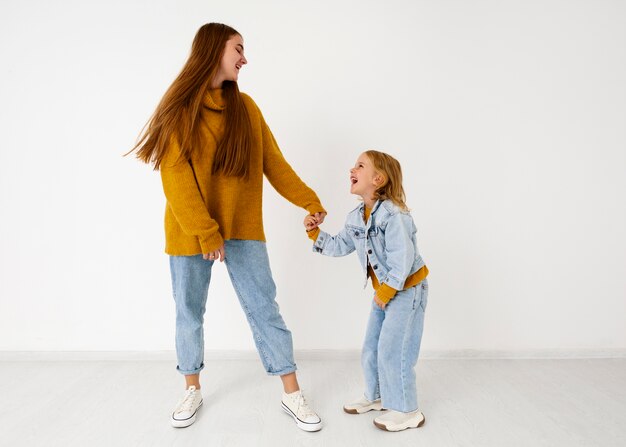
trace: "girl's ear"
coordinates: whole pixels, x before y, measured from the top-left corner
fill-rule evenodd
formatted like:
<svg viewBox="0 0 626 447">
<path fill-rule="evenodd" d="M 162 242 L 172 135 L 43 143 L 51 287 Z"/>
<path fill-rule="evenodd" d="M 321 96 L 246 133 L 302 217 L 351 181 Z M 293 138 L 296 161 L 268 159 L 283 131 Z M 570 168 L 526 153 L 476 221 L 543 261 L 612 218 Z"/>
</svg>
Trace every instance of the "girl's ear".
<svg viewBox="0 0 626 447">
<path fill-rule="evenodd" d="M 374 185 L 378 188 L 384 186 L 385 182 L 385 178 L 382 174 L 378 173 L 375 174 L 373 181 L 374 181 Z"/>
</svg>

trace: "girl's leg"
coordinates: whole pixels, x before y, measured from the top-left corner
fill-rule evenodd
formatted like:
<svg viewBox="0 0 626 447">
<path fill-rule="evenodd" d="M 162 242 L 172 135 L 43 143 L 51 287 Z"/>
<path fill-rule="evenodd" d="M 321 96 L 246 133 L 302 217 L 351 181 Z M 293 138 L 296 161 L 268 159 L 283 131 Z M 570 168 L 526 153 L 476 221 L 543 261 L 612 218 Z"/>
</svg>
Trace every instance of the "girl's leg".
<svg viewBox="0 0 626 447">
<path fill-rule="evenodd" d="M 170 265 L 174 298 L 176 306 L 176 348 L 178 363 L 177 370 L 186 376 L 187 387 L 194 385 L 199 390 L 199 373 L 203 368 L 204 340 L 203 325 L 207 296 L 213 261 L 204 260 L 200 254 L 195 256 L 170 256 Z"/>
<path fill-rule="evenodd" d="M 382 404 L 384 408 L 406 413 L 416 411 L 418 407 L 416 384 L 415 367 L 419 354 L 424 322 L 424 312 L 426 307 L 428 290 L 427 281 L 426 280 L 412 288 L 399 292 L 387 306 L 378 344 L 378 366 Z"/>
<path fill-rule="evenodd" d="M 378 400 L 381 396 L 380 391 L 378 364 L 378 343 L 385 315 L 384 311 L 379 308 L 372 299 L 372 306 L 362 350 L 361 361 L 365 379 L 365 398 L 370 401 Z"/>
<path fill-rule="evenodd" d="M 290 388 L 297 387 L 297 381 L 294 374 L 296 367 L 293 356 L 293 348 L 291 332 L 287 328 L 279 312 L 279 307 L 275 300 L 276 294 L 275 284 L 272 277 L 265 243 L 260 241 L 244 240 L 229 240 L 225 242 L 226 256 L 225 262 L 233 285 L 252 331 L 254 340 L 263 365 L 268 374 L 282 376 L 286 392 Z"/>
</svg>

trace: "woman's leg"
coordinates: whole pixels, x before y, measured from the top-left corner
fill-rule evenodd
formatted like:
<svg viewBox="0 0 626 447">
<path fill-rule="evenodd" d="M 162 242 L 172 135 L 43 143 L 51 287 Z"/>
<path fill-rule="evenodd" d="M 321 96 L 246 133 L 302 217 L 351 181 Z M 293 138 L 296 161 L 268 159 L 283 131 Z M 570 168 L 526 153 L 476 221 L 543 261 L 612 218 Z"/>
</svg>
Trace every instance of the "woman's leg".
<svg viewBox="0 0 626 447">
<path fill-rule="evenodd" d="M 296 367 L 293 356 L 293 347 L 291 333 L 287 328 L 279 312 L 279 307 L 275 300 L 276 292 L 270 269 L 265 243 L 258 241 L 230 240 L 225 242 L 226 248 L 226 264 L 234 287 L 251 328 L 256 346 L 266 371 L 271 375 L 279 375 L 283 381 L 284 392 L 282 396 L 281 405 L 284 411 L 293 418 L 299 428 L 306 431 L 319 431 L 322 427 L 321 419 L 311 408 L 299 388 L 295 371 Z"/>
<path fill-rule="evenodd" d="M 200 374 L 191 374 L 189 375 L 185 375 L 186 387 L 187 388 L 191 388 L 189 387 L 193 386 L 197 389 L 200 389 L 201 387 L 199 379 L 200 378 Z"/>
<path fill-rule="evenodd" d="M 284 392 L 287 393 L 292 393 L 299 390 L 299 385 L 297 380 L 296 371 L 286 374 L 280 376 L 283 384 Z"/>
<path fill-rule="evenodd" d="M 283 380 L 285 388 L 298 386 L 294 374 L 296 367 L 293 356 L 293 348 L 291 332 L 287 328 L 279 312 L 279 307 L 275 300 L 276 294 L 275 284 L 272 277 L 265 243 L 260 241 L 242 240 L 229 240 L 225 242 L 226 254 L 226 265 L 233 285 L 252 331 L 255 344 L 264 367 L 268 374 L 273 375 L 286 376 Z"/>
<path fill-rule="evenodd" d="M 204 340 L 203 325 L 207 296 L 213 261 L 204 260 L 201 255 L 194 256 L 170 256 L 170 265 L 174 298 L 176 306 L 176 348 L 178 363 L 177 370 L 185 376 L 188 389 L 192 385 L 200 389 L 199 374 L 203 368 Z"/>
<path fill-rule="evenodd" d="M 181 428 L 189 426 L 195 422 L 197 413 L 203 402 L 200 390 L 199 374 L 204 366 L 203 359 L 204 345 L 203 322 L 212 265 L 213 261 L 204 261 L 201 255 L 196 256 L 170 256 L 170 265 L 174 298 L 176 306 L 176 349 L 178 361 L 177 369 L 185 375 L 186 387 L 185 393 L 179 401 L 171 415 L 171 424 L 175 427 Z"/>
</svg>

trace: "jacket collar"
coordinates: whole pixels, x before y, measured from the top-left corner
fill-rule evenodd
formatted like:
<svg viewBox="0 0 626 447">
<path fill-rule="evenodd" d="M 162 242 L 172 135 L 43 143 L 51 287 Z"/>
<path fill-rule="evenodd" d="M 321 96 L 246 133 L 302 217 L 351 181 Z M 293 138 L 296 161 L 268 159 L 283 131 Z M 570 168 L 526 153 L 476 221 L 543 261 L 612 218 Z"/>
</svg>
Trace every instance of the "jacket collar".
<svg viewBox="0 0 626 447">
<path fill-rule="evenodd" d="M 369 230 L 370 227 L 372 222 L 372 217 L 383 202 L 383 201 L 378 200 L 374 205 L 370 213 L 368 221 L 365 224 L 366 229 Z M 361 216 L 365 215 L 364 214 L 365 205 L 363 201 L 359 207 L 359 215 Z"/>
<path fill-rule="evenodd" d="M 384 201 L 377 200 L 372 208 L 371 213 L 370 211 L 370 216 L 374 214 L 383 202 Z M 363 214 L 365 207 L 365 206 L 364 202 L 362 202 L 359 207 L 359 211 L 362 215 Z"/>
</svg>

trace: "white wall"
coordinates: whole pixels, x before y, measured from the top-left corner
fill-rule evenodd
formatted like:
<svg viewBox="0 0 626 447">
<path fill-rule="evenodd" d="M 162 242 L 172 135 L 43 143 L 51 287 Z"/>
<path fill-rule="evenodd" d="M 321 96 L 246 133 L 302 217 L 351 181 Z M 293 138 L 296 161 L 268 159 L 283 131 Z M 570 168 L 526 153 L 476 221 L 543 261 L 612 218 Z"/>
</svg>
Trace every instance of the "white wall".
<svg viewBox="0 0 626 447">
<path fill-rule="evenodd" d="M 186 58 L 196 29 L 207 21 L 223 21 L 243 33 L 249 62 L 240 75 L 240 88 L 255 97 L 291 165 L 318 193 L 330 212 L 324 229 L 335 233 L 356 201 L 348 192 L 347 171 L 361 151 L 372 147 L 395 154 L 404 166 L 408 199 L 419 229 L 419 245 L 432 273 L 423 350 L 626 350 L 626 82 L 626 3 L 613 1 L 336 1 L 111 1 L 105 2 L 4 0 L 0 5 L 0 350 L 173 350 L 174 311 L 162 227 L 164 200 L 158 175 L 129 156 L 122 159 Z M 269 187 L 265 193 L 265 228 L 282 312 L 294 334 L 296 349 L 359 349 L 372 293 L 362 289 L 357 258 L 328 259 L 314 255 L 300 225 L 304 215 Z M 250 334 L 223 266 L 216 266 L 206 318 L 207 349 L 253 350 Z"/>
</svg>

